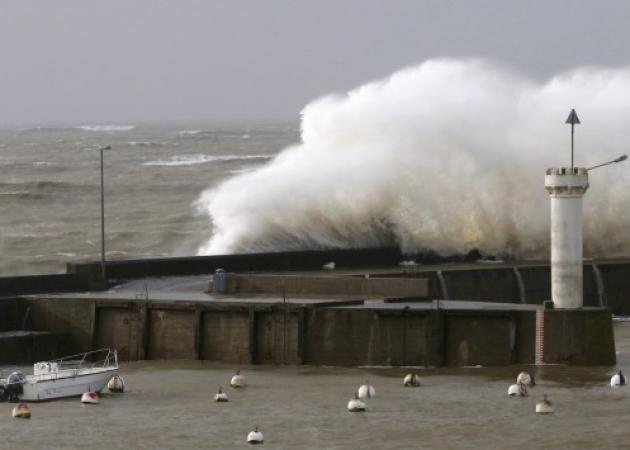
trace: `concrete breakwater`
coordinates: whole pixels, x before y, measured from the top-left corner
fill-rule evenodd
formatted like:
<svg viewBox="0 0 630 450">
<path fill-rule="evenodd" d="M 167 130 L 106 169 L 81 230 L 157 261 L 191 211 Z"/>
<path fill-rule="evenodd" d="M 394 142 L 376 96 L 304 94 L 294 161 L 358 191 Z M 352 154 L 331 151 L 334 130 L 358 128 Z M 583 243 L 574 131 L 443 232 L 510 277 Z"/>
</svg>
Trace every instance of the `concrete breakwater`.
<svg viewBox="0 0 630 450">
<path fill-rule="evenodd" d="M 535 363 L 537 354 L 537 317 L 543 310 L 535 305 L 519 305 L 502 303 L 394 298 L 361 300 L 309 298 L 291 298 L 289 303 L 278 297 L 209 298 L 204 301 L 131 299 L 109 298 L 96 294 L 77 296 L 34 296 L 17 299 L 17 309 L 30 309 L 30 326 L 34 329 L 69 333 L 75 351 L 106 347 L 118 348 L 122 360 L 163 359 L 198 359 L 243 364 L 299 364 L 345 366 L 488 366 Z M 605 309 L 586 309 L 581 311 L 545 311 L 543 319 L 545 328 L 550 331 L 543 337 L 544 349 L 543 362 L 581 364 L 615 364 L 614 343 L 609 311 Z"/>
<path fill-rule="evenodd" d="M 443 366 L 500 365 L 540 361 L 579 364 L 612 364 L 615 360 L 610 313 L 630 313 L 626 299 L 630 293 L 630 260 L 588 262 L 584 267 L 585 309 L 577 311 L 545 311 L 540 305 L 550 297 L 549 265 L 545 263 L 466 262 L 460 261 L 432 265 L 432 255 L 420 265 L 399 265 L 410 257 L 390 248 L 369 250 L 241 255 L 107 262 L 110 291 L 104 291 L 98 263 L 70 264 L 67 274 L 78 281 L 68 289 L 68 278 L 44 277 L 40 284 L 32 279 L 0 279 L 0 330 L 33 330 L 64 334 L 73 352 L 102 347 L 116 347 L 123 359 L 198 359 L 223 361 L 238 364 L 385 365 Z M 204 293 L 214 271 L 219 268 L 229 271 L 225 292 L 217 296 Z M 335 271 L 322 270 L 323 265 L 334 260 Z M 65 293 L 39 294 L 43 291 Z"/>
<path fill-rule="evenodd" d="M 109 280 L 126 280 L 150 277 L 181 276 L 204 274 L 210 275 L 218 268 L 237 273 L 319 271 L 324 264 L 334 260 L 338 269 L 363 270 L 375 277 L 424 278 L 429 280 L 429 298 L 536 304 L 551 299 L 549 261 L 515 262 L 500 262 L 494 261 L 474 262 L 474 256 L 469 258 L 456 256 L 445 258 L 432 254 L 407 255 L 394 248 L 380 249 L 309 251 L 148 259 L 107 261 L 106 266 Z M 584 306 L 607 307 L 615 314 L 630 315 L 630 259 L 584 261 Z M 0 277 L 0 298 L 18 295 L 57 292 L 75 292 L 103 289 L 99 263 L 77 263 L 68 265 L 66 274 L 17 277 Z M 419 265 L 402 266 L 398 263 L 414 259 Z"/>
<path fill-rule="evenodd" d="M 441 305 L 431 302 L 409 304 L 354 301 L 305 304 L 149 301 L 143 300 L 116 301 L 108 299 L 61 298 L 31 298 L 22 300 L 32 308 L 31 321 L 33 329 L 68 330 L 77 349 L 116 347 L 122 360 L 161 359 L 202 359 L 244 364 L 302 364 L 348 366 L 365 365 L 404 365 L 435 366 L 500 365 L 534 362 L 535 311 L 506 309 L 499 306 L 481 312 L 459 302 L 445 302 Z"/>
</svg>

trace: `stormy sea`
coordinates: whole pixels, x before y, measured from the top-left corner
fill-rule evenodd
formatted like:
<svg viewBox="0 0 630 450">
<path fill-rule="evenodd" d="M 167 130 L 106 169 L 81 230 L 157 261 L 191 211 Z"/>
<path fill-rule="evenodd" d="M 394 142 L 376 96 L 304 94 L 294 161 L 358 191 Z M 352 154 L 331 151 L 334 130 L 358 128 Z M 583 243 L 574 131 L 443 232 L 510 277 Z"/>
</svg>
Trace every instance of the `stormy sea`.
<svg viewBox="0 0 630 450">
<path fill-rule="evenodd" d="M 547 258 L 549 245 L 549 199 L 542 182 L 546 168 L 570 165 L 571 134 L 564 117 L 575 107 L 582 121 L 575 134 L 575 165 L 588 168 L 628 153 L 626 130 L 630 107 L 630 68 L 583 67 L 543 80 L 534 80 L 487 61 L 435 59 L 343 93 L 326 95 L 307 104 L 294 122 L 177 123 L 161 124 L 128 123 L 4 126 L 0 131 L 0 275 L 63 272 L 67 261 L 97 260 L 100 255 L 100 185 L 99 146 L 112 146 L 104 153 L 106 246 L 108 259 L 319 249 L 397 246 L 407 253 L 429 250 L 441 254 L 465 254 L 471 251 L 516 258 Z M 627 199 L 630 177 L 626 162 L 593 171 L 584 204 L 584 253 L 586 257 L 611 257 L 629 254 L 630 242 L 624 237 L 630 221 Z"/>
<path fill-rule="evenodd" d="M 0 132 L 0 276 L 65 272 L 66 262 L 100 259 L 100 163 L 99 146 L 112 146 L 104 152 L 104 180 L 106 252 L 108 259 L 194 255 L 212 234 L 212 222 L 194 205 L 203 191 L 237 174 L 249 173 L 267 163 L 279 150 L 299 140 L 297 123 L 255 123 L 191 124 L 103 124 L 59 126 L 5 127 Z"/>
</svg>

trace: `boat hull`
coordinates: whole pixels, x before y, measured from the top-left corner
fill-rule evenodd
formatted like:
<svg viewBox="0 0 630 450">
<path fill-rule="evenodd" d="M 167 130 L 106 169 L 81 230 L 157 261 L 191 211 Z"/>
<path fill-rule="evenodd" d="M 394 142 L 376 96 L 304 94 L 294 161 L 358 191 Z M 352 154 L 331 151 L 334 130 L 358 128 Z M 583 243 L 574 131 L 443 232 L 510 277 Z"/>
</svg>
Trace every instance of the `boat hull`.
<svg viewBox="0 0 630 450">
<path fill-rule="evenodd" d="M 27 380 L 23 385 L 23 392 L 19 397 L 19 401 L 32 402 L 51 400 L 59 398 L 79 396 L 88 391 L 99 392 L 105 388 L 111 377 L 118 373 L 118 368 L 108 368 L 98 372 L 80 373 L 73 376 L 64 376 L 52 377 L 42 380 Z"/>
</svg>

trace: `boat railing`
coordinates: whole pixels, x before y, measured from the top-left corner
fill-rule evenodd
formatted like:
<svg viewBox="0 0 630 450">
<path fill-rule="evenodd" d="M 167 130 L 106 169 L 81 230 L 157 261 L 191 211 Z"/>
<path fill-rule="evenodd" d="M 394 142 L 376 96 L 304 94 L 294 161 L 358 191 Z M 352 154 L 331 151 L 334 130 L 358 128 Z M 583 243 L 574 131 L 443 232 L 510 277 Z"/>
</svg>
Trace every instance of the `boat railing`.
<svg viewBox="0 0 630 450">
<path fill-rule="evenodd" d="M 38 364 L 47 364 L 51 369 L 51 371 L 60 370 L 65 370 L 93 368 L 118 368 L 117 351 L 111 349 L 105 348 L 79 354 L 71 355 L 62 358 L 46 361 Z"/>
</svg>

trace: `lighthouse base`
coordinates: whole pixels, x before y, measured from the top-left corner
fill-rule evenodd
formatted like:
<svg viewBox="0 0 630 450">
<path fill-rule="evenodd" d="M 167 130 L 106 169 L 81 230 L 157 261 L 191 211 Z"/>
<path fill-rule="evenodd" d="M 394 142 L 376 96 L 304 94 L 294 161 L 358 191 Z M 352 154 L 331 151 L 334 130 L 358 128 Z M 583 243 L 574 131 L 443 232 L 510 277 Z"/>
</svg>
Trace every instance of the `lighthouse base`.
<svg viewBox="0 0 630 450">
<path fill-rule="evenodd" d="M 572 310 L 553 309 L 544 311 L 544 347 L 543 362 L 553 364 L 588 365 L 616 365 L 616 357 L 612 318 L 611 312 L 606 308 L 583 308 Z"/>
</svg>

